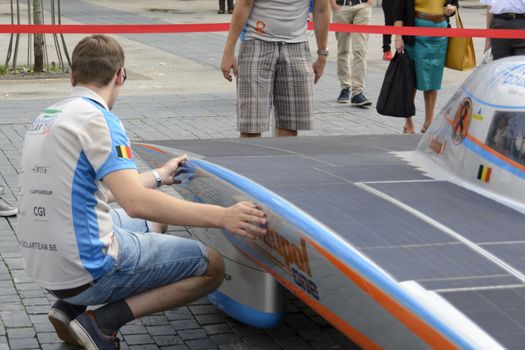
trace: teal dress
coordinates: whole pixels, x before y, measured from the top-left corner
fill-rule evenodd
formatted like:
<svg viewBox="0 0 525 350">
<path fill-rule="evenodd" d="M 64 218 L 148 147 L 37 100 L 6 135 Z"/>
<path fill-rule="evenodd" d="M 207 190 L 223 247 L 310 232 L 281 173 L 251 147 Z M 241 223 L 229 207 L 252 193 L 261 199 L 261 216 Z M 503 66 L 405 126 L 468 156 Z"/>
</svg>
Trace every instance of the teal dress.
<svg viewBox="0 0 525 350">
<path fill-rule="evenodd" d="M 415 36 L 415 45 L 405 45 L 405 52 L 415 61 L 416 79 L 416 86 L 417 90 L 425 91 L 432 90 L 441 90 L 442 80 L 445 63 L 448 41 L 448 37 L 439 37 Z M 414 18 L 414 26 L 421 27 L 446 28 L 448 25 L 447 21 L 437 22 L 418 18 Z"/>
</svg>

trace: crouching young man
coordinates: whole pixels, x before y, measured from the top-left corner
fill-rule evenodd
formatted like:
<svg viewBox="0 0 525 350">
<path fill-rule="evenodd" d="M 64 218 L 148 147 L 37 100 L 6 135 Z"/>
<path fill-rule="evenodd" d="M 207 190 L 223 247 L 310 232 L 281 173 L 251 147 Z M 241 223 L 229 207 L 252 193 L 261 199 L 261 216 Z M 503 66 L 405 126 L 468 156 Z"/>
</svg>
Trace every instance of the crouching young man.
<svg viewBox="0 0 525 350">
<path fill-rule="evenodd" d="M 224 272 L 222 258 L 216 251 L 196 241 L 168 235 L 149 233 L 147 221 L 176 225 L 224 228 L 232 233 L 253 238 L 265 233 L 266 216 L 251 202 L 241 202 L 227 208 L 184 201 L 154 189 L 162 184 L 171 185 L 184 156 L 172 159 L 159 169 L 139 174 L 131 153 L 129 140 L 118 117 L 110 111 L 126 79 L 123 50 L 115 40 L 103 35 L 92 35 L 80 41 L 73 51 L 71 81 L 73 88 L 71 96 L 43 111 L 26 134 L 21 164 L 19 208 L 17 235 L 29 275 L 58 299 L 49 312 L 49 317 L 59 336 L 65 342 L 90 349 L 118 349 L 117 332 L 121 326 L 136 318 L 183 305 L 210 293 L 222 283 Z M 114 199 L 127 214 L 111 212 L 108 202 Z M 105 305 L 99 309 L 86 311 L 88 305 Z"/>
</svg>

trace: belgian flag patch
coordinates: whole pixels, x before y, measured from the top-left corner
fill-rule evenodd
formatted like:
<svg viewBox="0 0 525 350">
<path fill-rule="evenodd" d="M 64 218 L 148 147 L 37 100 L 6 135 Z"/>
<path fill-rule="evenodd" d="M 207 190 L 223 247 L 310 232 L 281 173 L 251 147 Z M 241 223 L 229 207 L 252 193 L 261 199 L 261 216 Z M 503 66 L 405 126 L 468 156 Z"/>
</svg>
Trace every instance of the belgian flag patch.
<svg viewBox="0 0 525 350">
<path fill-rule="evenodd" d="M 119 158 L 129 159 L 133 159 L 132 158 L 131 148 L 128 146 L 123 145 L 119 146 L 116 146 L 116 148 L 117 154 Z"/>
<path fill-rule="evenodd" d="M 477 179 L 483 182 L 488 183 L 490 180 L 492 170 L 493 169 L 487 166 L 481 165 L 480 164 L 478 172 Z"/>
</svg>

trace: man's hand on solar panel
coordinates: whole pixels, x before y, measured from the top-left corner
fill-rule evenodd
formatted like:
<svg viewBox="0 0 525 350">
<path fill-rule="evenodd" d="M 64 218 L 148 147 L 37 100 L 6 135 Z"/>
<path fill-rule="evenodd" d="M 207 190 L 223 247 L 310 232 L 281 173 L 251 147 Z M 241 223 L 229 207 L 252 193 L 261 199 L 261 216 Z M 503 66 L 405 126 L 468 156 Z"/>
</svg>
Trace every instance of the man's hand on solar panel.
<svg viewBox="0 0 525 350">
<path fill-rule="evenodd" d="M 265 234 L 266 230 L 265 226 L 267 222 L 265 213 L 261 210 L 257 208 L 256 204 L 250 202 L 242 201 L 230 207 L 226 208 L 226 213 L 223 217 L 222 226 L 230 232 L 237 235 L 247 237 L 251 239 L 256 239 Z"/>
</svg>

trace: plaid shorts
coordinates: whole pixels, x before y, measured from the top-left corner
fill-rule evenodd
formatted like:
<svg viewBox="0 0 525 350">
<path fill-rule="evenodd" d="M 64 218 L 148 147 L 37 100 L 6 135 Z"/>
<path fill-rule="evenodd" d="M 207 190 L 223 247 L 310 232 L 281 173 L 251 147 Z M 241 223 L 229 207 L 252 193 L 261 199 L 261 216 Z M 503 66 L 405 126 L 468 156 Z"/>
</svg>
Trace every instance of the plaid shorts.
<svg viewBox="0 0 525 350">
<path fill-rule="evenodd" d="M 260 133 L 269 130 L 269 119 L 273 106 L 275 118 L 276 128 L 292 130 L 311 130 L 314 110 L 313 95 L 314 75 L 310 50 L 307 42 L 296 43 L 270 42 L 255 39 L 242 42 L 239 55 L 239 75 L 237 81 L 237 103 L 238 131 L 246 133 Z"/>
</svg>

